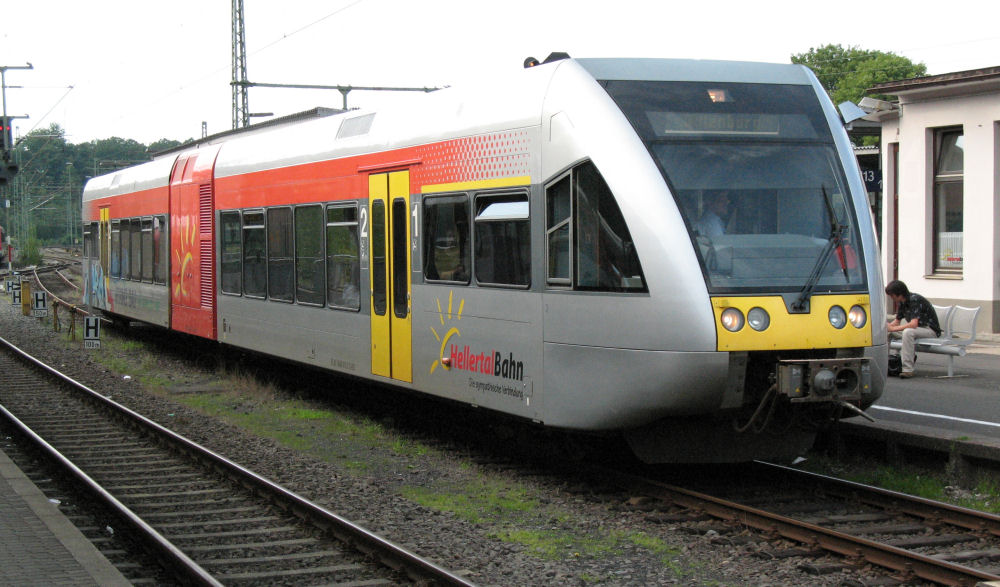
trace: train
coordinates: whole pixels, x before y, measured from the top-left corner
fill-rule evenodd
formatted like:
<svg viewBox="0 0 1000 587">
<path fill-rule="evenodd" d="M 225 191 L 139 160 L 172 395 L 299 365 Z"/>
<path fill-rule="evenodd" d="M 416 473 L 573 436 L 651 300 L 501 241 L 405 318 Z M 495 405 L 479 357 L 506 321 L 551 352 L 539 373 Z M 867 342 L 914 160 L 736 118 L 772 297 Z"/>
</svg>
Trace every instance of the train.
<svg viewBox="0 0 1000 587">
<path fill-rule="evenodd" d="M 798 65 L 675 59 L 583 58 L 555 55 L 427 94 L 405 107 L 325 111 L 203 139 L 156 156 L 151 161 L 91 179 L 83 191 L 85 304 L 117 320 L 136 320 L 283 359 L 489 410 L 544 427 L 623 438 L 637 457 L 649 463 L 719 463 L 764 458 L 787 461 L 807 451 L 819 430 L 860 414 L 881 396 L 886 378 L 885 304 L 875 224 L 843 121 L 810 70 Z"/>
</svg>

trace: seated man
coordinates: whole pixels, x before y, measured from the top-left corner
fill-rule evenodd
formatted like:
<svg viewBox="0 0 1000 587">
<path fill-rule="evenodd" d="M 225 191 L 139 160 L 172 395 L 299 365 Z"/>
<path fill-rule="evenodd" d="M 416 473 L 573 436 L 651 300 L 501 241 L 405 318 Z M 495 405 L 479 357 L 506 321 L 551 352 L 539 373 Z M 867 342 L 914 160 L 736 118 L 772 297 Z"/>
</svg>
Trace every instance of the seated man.
<svg viewBox="0 0 1000 587">
<path fill-rule="evenodd" d="M 932 305 L 923 296 L 909 291 L 905 283 L 895 279 L 886 286 L 885 292 L 897 305 L 897 316 L 887 324 L 890 338 L 895 337 L 902 339 L 901 361 L 902 365 L 901 378 L 909 378 L 914 376 L 915 340 L 922 338 L 932 338 L 941 336 L 941 330 L 936 313 Z"/>
<path fill-rule="evenodd" d="M 711 238 L 725 234 L 725 221 L 721 218 L 727 214 L 730 201 L 726 192 L 716 192 L 707 197 L 704 206 L 704 210 L 698 221 L 694 224 L 694 228 L 700 235 Z"/>
</svg>

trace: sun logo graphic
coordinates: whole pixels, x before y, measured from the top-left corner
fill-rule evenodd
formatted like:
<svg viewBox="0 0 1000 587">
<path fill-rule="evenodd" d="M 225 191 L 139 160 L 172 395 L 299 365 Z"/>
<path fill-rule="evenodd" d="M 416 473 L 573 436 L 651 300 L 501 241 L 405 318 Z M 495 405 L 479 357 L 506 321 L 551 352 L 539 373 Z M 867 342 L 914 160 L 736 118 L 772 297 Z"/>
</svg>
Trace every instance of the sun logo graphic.
<svg viewBox="0 0 1000 587">
<path fill-rule="evenodd" d="M 190 292 L 185 281 L 185 276 L 188 272 L 188 266 L 193 260 L 193 252 L 196 246 L 197 234 L 197 230 L 191 221 L 190 217 L 182 218 L 183 224 L 181 228 L 181 239 L 174 251 L 175 262 L 173 266 L 180 269 L 175 275 L 175 285 L 173 295 L 175 301 L 183 301 L 190 302 Z"/>
<path fill-rule="evenodd" d="M 438 358 L 431 364 L 429 373 L 433 374 L 439 365 L 446 370 L 450 370 L 451 366 L 450 356 L 446 358 L 445 354 L 448 343 L 452 337 L 461 337 L 460 330 L 455 326 L 448 327 L 453 322 L 460 321 L 464 308 L 464 299 L 460 300 L 457 310 L 457 312 L 453 312 L 453 291 L 449 292 L 447 307 L 447 314 L 442 310 L 441 299 L 436 299 L 438 314 L 439 314 L 440 326 L 444 333 L 443 337 L 439 334 L 436 328 L 432 325 L 431 330 L 436 340 L 440 342 L 440 348 Z"/>
</svg>

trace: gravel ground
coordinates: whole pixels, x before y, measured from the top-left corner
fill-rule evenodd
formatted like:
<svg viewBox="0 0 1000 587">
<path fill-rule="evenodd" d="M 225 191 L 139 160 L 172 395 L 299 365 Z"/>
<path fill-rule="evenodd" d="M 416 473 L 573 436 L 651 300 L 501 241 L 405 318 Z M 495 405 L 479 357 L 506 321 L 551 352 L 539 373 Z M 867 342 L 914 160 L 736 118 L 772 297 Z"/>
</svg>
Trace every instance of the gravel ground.
<svg viewBox="0 0 1000 587">
<path fill-rule="evenodd" d="M 395 392 L 337 379 L 326 387 L 359 387 L 339 395 L 327 393 L 325 408 L 360 411 L 403 440 L 435 447 L 419 454 L 374 449 L 345 442 L 328 448 L 349 458 L 320 460 L 171 401 L 171 396 L 220 384 L 215 360 L 191 361 L 178 352 L 157 347 L 155 365 L 146 365 L 168 381 L 167 392 L 151 393 L 136 380 L 111 371 L 96 355 L 110 350 L 88 351 L 53 331 L 53 325 L 12 312 L 8 298 L 0 295 L 0 335 L 94 389 L 363 526 L 481 585 L 761 585 L 840 584 L 844 576 L 806 576 L 796 558 L 778 561 L 752 556 L 764 546 L 759 537 L 744 541 L 742 531 L 711 522 L 694 528 L 661 521 L 664 516 L 644 510 L 642 502 L 613 491 L 584 485 L 567 475 L 532 469 L 441 430 L 428 437 L 425 429 L 414 432 L 402 413 L 424 409 L 438 412 L 439 403 L 409 397 L 402 401 Z M 475 483 L 521 488 L 535 510 L 555 513 L 531 517 L 531 527 L 511 529 L 509 520 L 483 512 L 472 521 L 447 509 L 419 505 L 412 497 L 414 488 L 466 487 Z M 387 404 L 403 404 L 403 411 L 384 415 L 356 396 L 375 397 Z M 543 555 L 536 551 L 532 539 L 511 537 L 519 530 L 560 546 Z M 162 331 L 132 327 L 131 332 L 150 341 L 164 337 Z M 440 410 L 463 419 L 470 409 L 449 407 Z M 565 545 L 554 537 L 570 537 Z M 488 434 L 502 434 L 502 425 Z M 256 357 L 252 363 L 270 363 Z"/>
</svg>

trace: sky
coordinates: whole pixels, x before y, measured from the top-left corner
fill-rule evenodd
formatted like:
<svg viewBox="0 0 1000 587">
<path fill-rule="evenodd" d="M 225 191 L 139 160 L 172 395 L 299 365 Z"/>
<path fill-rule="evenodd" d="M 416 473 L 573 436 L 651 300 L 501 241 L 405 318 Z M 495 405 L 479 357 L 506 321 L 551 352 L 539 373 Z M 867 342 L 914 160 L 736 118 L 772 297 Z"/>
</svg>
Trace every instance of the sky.
<svg viewBox="0 0 1000 587">
<path fill-rule="evenodd" d="M 991 1 L 953 0 L 946 3 L 915 0 L 901 4 L 714 0 L 681 3 L 670 0 L 506 0 L 497 3 L 466 0 L 244 0 L 248 80 L 260 83 L 411 87 L 457 86 L 467 79 L 486 79 L 491 72 L 520 67 L 528 55 L 543 59 L 552 51 L 564 51 L 575 57 L 656 57 L 735 60 L 788 63 L 791 55 L 831 43 L 897 53 L 926 66 L 931 75 L 1000 65 L 1000 10 Z M 232 35 L 231 2 L 223 0 L 93 0 L 35 0 L 6 3 L 0 35 L 0 66 L 33 66 L 33 70 L 7 70 L 6 114 L 29 117 L 14 121 L 17 136 L 58 123 L 73 144 L 116 136 L 149 144 L 162 138 L 181 140 L 201 136 L 203 122 L 209 134 L 232 129 Z M 340 107 L 343 99 L 338 91 L 250 88 L 249 112 L 285 115 L 319 106 Z M 353 91 L 347 96 L 350 108 L 415 103 L 415 93 Z"/>
</svg>

